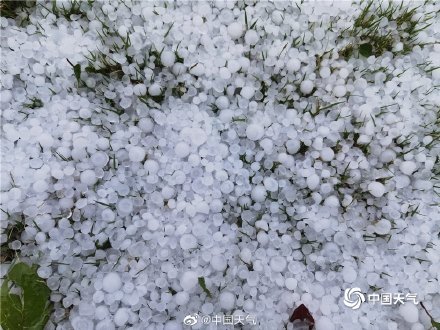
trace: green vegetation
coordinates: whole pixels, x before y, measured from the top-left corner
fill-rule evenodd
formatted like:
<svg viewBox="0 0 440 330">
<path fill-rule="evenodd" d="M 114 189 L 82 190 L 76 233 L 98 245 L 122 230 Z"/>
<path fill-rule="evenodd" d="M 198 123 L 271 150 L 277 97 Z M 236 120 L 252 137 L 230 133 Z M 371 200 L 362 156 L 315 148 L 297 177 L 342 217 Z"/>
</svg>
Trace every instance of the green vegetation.
<svg viewBox="0 0 440 330">
<path fill-rule="evenodd" d="M 49 318 L 52 309 L 52 305 L 49 300 L 50 294 L 50 290 L 42 279 L 38 277 L 35 267 L 31 267 L 24 263 L 20 262 L 12 265 L 0 288 L 1 307 L 0 318 L 0 324 L 3 330 L 22 330 L 24 329 L 37 330 L 43 329 Z"/>
<path fill-rule="evenodd" d="M 396 53 L 406 53 L 412 50 L 415 45 L 422 45 L 417 42 L 418 33 L 425 29 L 432 24 L 431 19 L 435 17 L 435 13 L 428 13 L 419 17 L 417 10 L 420 6 L 411 8 L 404 5 L 403 1 L 399 4 L 391 1 L 386 4 L 372 0 L 369 0 L 363 8 L 360 14 L 355 20 L 352 29 L 344 30 L 341 37 L 354 40 L 340 50 L 340 55 L 347 59 L 353 55 L 360 55 L 366 57 L 373 56 L 379 56 L 388 51 L 393 51 Z M 403 45 L 399 48 L 393 49 L 399 41 Z"/>
</svg>

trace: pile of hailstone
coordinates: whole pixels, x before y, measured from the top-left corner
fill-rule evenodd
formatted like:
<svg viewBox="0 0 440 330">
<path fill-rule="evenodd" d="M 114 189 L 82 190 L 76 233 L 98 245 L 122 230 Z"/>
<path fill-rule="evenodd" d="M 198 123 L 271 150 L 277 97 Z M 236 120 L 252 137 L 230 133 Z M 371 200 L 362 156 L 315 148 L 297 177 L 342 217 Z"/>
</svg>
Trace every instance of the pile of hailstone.
<svg viewBox="0 0 440 330">
<path fill-rule="evenodd" d="M 415 9 L 413 20 L 431 15 L 430 23 L 419 32 L 411 50 L 404 52 L 397 33 L 393 48 L 380 54 L 341 56 L 342 49 L 360 42 L 349 31 L 368 3 L 337 2 L 301 5 L 287 2 L 137 2 L 133 1 L 57 2 L 38 1 L 35 7 L 13 19 L 1 17 L 1 80 L 2 136 L 1 197 L 2 242 L 18 253 L 21 259 L 38 265 L 38 275 L 47 281 L 55 308 L 49 324 L 49 329 L 182 329 L 185 315 L 255 315 L 257 325 L 245 324 L 244 329 L 290 329 L 289 317 L 297 306 L 304 303 L 315 318 L 317 330 L 348 329 L 429 329 L 430 319 L 419 306 L 403 308 L 365 303 L 356 312 L 342 304 L 344 288 L 359 287 L 364 293 L 383 292 L 415 293 L 436 320 L 440 320 L 440 219 L 439 174 L 440 37 L 439 4 L 428 3 Z M 7 241 L 6 229 L 20 222 L 25 228 L 13 242 Z M 396 22 L 383 20 L 379 28 L 397 29 Z M 193 329 L 209 328 L 199 322 Z"/>
</svg>

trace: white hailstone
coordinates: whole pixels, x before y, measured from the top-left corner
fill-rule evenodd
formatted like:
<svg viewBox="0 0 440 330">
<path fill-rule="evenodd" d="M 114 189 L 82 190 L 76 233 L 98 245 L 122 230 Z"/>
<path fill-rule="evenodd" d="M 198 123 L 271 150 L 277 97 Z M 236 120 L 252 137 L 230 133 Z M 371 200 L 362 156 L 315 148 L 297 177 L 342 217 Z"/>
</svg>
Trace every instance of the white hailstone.
<svg viewBox="0 0 440 330">
<path fill-rule="evenodd" d="M 277 181 L 271 177 L 266 177 L 265 179 L 264 177 L 263 183 L 266 190 L 272 192 L 276 192 L 278 189 L 278 181 Z"/>
<path fill-rule="evenodd" d="M 196 76 L 201 76 L 205 71 L 205 66 L 201 63 L 196 63 L 194 66 L 194 64 L 190 66 L 190 73 Z"/>
<path fill-rule="evenodd" d="M 259 140 L 263 137 L 265 132 L 264 130 L 264 126 L 259 124 L 255 124 L 250 124 L 246 129 L 246 134 L 247 138 L 253 141 L 255 141 Z"/>
<path fill-rule="evenodd" d="M 109 160 L 109 156 L 105 153 L 101 151 L 98 151 L 91 155 L 90 159 L 93 165 L 94 165 L 99 168 L 102 168 L 107 164 Z"/>
<path fill-rule="evenodd" d="M 219 75 L 222 79 L 226 80 L 230 78 L 232 76 L 231 73 L 227 67 L 221 67 L 219 70 Z"/>
<path fill-rule="evenodd" d="M 297 284 L 297 280 L 294 278 L 286 278 L 285 281 L 285 285 L 287 289 L 293 291 L 295 288 L 296 290 Z"/>
<path fill-rule="evenodd" d="M 146 160 L 144 164 L 144 168 L 148 175 L 149 174 L 156 174 L 159 169 L 159 164 L 154 160 Z"/>
<path fill-rule="evenodd" d="M 118 273 L 112 272 L 107 274 L 106 274 L 103 279 L 102 286 L 103 290 L 109 293 L 113 293 L 119 290 L 122 286 L 122 281 Z"/>
<path fill-rule="evenodd" d="M 217 256 L 213 256 L 210 263 L 211 263 L 212 268 L 217 271 L 221 271 L 221 272 L 225 270 L 227 266 L 227 262 L 225 257 L 222 255 L 215 255 Z"/>
<path fill-rule="evenodd" d="M 97 181 L 98 179 L 95 172 L 92 170 L 84 170 L 80 175 L 80 182 L 88 186 L 94 185 Z"/>
<path fill-rule="evenodd" d="M 53 138 L 50 134 L 46 133 L 43 133 L 39 135 L 37 139 L 38 143 L 44 148 L 48 148 L 52 147 L 54 143 L 54 139 Z"/>
<path fill-rule="evenodd" d="M 334 156 L 334 152 L 331 148 L 327 147 L 326 147 L 322 149 L 320 153 L 320 156 L 322 160 L 328 162 L 332 160 L 333 160 Z"/>
<path fill-rule="evenodd" d="M 406 303 L 401 305 L 400 304 L 399 311 L 400 314 L 406 322 L 410 323 L 414 323 L 418 321 L 419 319 L 419 312 L 417 307 L 413 304 L 410 303 Z"/>
<path fill-rule="evenodd" d="M 187 250 L 192 249 L 197 247 L 197 239 L 191 234 L 185 234 L 181 236 L 180 241 L 180 245 L 183 250 Z"/>
<path fill-rule="evenodd" d="M 167 67 L 171 67 L 175 62 L 176 58 L 175 53 L 171 51 L 163 51 L 161 55 L 161 61 L 163 65 Z"/>
<path fill-rule="evenodd" d="M 349 266 L 345 266 L 342 271 L 343 280 L 347 283 L 352 283 L 356 280 L 357 276 L 357 272 L 356 271 L 353 267 Z"/>
<path fill-rule="evenodd" d="M 148 93 L 152 96 L 157 96 L 161 95 L 162 91 L 162 89 L 160 85 L 156 83 L 153 83 L 148 89 Z"/>
<path fill-rule="evenodd" d="M 181 323 L 175 320 L 170 320 L 172 321 L 169 321 L 165 324 L 163 329 L 166 330 L 182 330 L 183 328 Z"/>
<path fill-rule="evenodd" d="M 303 80 L 300 85 L 300 89 L 301 93 L 306 95 L 311 93 L 312 92 L 314 87 L 314 83 L 312 81 L 308 80 Z"/>
<path fill-rule="evenodd" d="M 240 94 L 240 95 L 246 99 L 250 99 L 254 96 L 255 92 L 255 88 L 251 86 L 245 86 L 241 89 Z"/>
<path fill-rule="evenodd" d="M 34 182 L 32 186 L 33 190 L 38 193 L 42 193 L 46 191 L 47 191 L 48 187 L 48 183 L 44 180 L 38 180 Z"/>
<path fill-rule="evenodd" d="M 115 213 L 110 209 L 106 209 L 102 211 L 101 216 L 104 221 L 111 222 L 115 220 Z"/>
<path fill-rule="evenodd" d="M 225 96 L 221 96 L 216 99 L 215 104 L 220 110 L 223 110 L 228 108 L 230 103 L 229 104 L 229 99 Z"/>
<path fill-rule="evenodd" d="M 180 142 L 176 144 L 174 149 L 176 156 L 180 158 L 184 158 L 188 156 L 190 152 L 190 149 L 187 143 L 183 142 Z"/>
<path fill-rule="evenodd" d="M 12 93 L 8 90 L 4 90 L 0 92 L 0 102 L 3 103 L 8 103 L 12 98 Z"/>
<path fill-rule="evenodd" d="M 36 74 L 40 75 L 44 73 L 44 66 L 39 63 L 35 63 L 32 68 L 35 74 Z"/>
<path fill-rule="evenodd" d="M 184 291 L 189 291 L 195 287 L 197 285 L 198 281 L 198 274 L 193 271 L 187 271 L 183 273 L 181 278 L 180 279 L 180 284 Z"/>
<path fill-rule="evenodd" d="M 309 189 L 314 190 L 319 186 L 320 180 L 319 176 L 315 173 L 307 177 L 306 182 Z"/>
<path fill-rule="evenodd" d="M 147 88 L 145 84 L 137 84 L 133 86 L 133 93 L 138 96 L 142 96 L 146 94 L 147 90 Z"/>
<path fill-rule="evenodd" d="M 396 153 L 393 150 L 387 149 L 383 151 L 380 156 L 380 160 L 384 163 L 388 163 L 394 161 L 396 157 Z"/>
<path fill-rule="evenodd" d="M 275 272 L 282 272 L 286 268 L 287 262 L 285 258 L 281 256 L 273 256 L 270 261 L 270 265 L 271 269 Z"/>
<path fill-rule="evenodd" d="M 119 200 L 117 204 L 117 209 L 119 214 L 123 215 L 127 215 L 131 213 L 133 209 L 133 202 L 128 198 L 124 198 L 120 200 Z"/>
<path fill-rule="evenodd" d="M 296 154 L 299 150 L 301 145 L 299 140 L 288 140 L 286 143 L 286 147 L 287 151 L 291 154 Z"/>
<path fill-rule="evenodd" d="M 258 34 L 255 30 L 251 29 L 246 32 L 244 39 L 245 39 L 245 43 L 251 45 L 256 45 L 260 38 Z"/>
<path fill-rule="evenodd" d="M 148 220 L 147 226 L 148 230 L 152 231 L 156 231 L 160 226 L 160 222 L 156 219 L 154 218 L 152 218 Z"/>
<path fill-rule="evenodd" d="M 301 66 L 301 62 L 297 59 L 296 58 L 292 58 L 288 60 L 286 64 L 286 67 L 289 72 L 295 72 L 299 70 Z"/>
<path fill-rule="evenodd" d="M 370 104 L 364 104 L 360 106 L 358 110 L 358 114 L 360 118 L 370 118 L 371 115 L 373 111 L 373 109 Z"/>
<path fill-rule="evenodd" d="M 266 198 L 267 191 L 266 191 L 265 187 L 261 185 L 257 185 L 252 189 L 251 196 L 254 201 L 259 202 L 263 202 Z"/>
<path fill-rule="evenodd" d="M 174 188 L 168 186 L 164 186 L 166 187 L 163 187 L 161 193 L 163 198 L 167 200 L 172 198 L 174 196 L 175 192 Z"/>
<path fill-rule="evenodd" d="M 345 96 L 346 92 L 346 87 L 342 85 L 339 85 L 334 87 L 333 92 L 336 97 L 341 97 Z"/>
<path fill-rule="evenodd" d="M 328 196 L 324 201 L 324 205 L 330 207 L 334 208 L 339 206 L 340 205 L 339 200 L 336 196 L 332 195 L 330 196 Z"/>
<path fill-rule="evenodd" d="M 413 174 L 413 173 L 417 168 L 417 166 L 415 162 L 411 161 L 403 161 L 399 166 L 400 171 L 404 174 L 409 176 Z"/>
<path fill-rule="evenodd" d="M 368 186 L 368 190 L 373 196 L 378 198 L 383 196 L 384 195 L 386 191 L 385 187 L 382 183 L 378 182 L 370 182 Z"/>
<path fill-rule="evenodd" d="M 234 22 L 230 24 L 227 29 L 229 36 L 233 39 L 237 39 L 241 37 L 243 33 L 243 25 L 239 22 Z"/>
<path fill-rule="evenodd" d="M 183 291 L 179 292 L 177 292 L 174 297 L 176 304 L 182 306 L 182 305 L 186 305 L 189 301 L 189 295 L 187 292 Z"/>
<path fill-rule="evenodd" d="M 401 189 L 406 187 L 409 186 L 410 182 L 411 182 L 409 177 L 405 175 L 399 175 L 394 177 L 394 181 L 396 182 L 396 187 L 397 189 Z"/>
<path fill-rule="evenodd" d="M 128 322 L 129 318 L 129 313 L 127 308 L 119 308 L 114 315 L 114 322 L 118 327 L 122 327 L 123 326 Z"/>
<path fill-rule="evenodd" d="M 129 154 L 128 154 L 130 161 L 134 162 L 138 162 L 143 161 L 146 155 L 146 152 L 142 147 L 136 146 L 133 146 L 129 147 Z"/>
<path fill-rule="evenodd" d="M 235 306 L 236 297 L 235 296 L 233 293 L 227 291 L 223 291 L 220 295 L 219 298 L 219 302 L 222 309 L 227 310 L 232 310 Z"/>
<path fill-rule="evenodd" d="M 375 227 L 375 232 L 380 235 L 385 235 L 389 233 L 391 229 L 391 223 L 389 220 L 385 219 L 381 219 L 375 224 L 374 229 Z"/>
<path fill-rule="evenodd" d="M 149 118 L 141 118 L 138 123 L 138 127 L 144 132 L 148 133 L 152 132 L 152 131 L 154 127 L 154 122 Z"/>
<path fill-rule="evenodd" d="M 333 322 L 327 317 L 323 316 L 320 316 L 316 322 L 315 327 L 316 330 L 335 330 L 335 326 Z"/>
</svg>

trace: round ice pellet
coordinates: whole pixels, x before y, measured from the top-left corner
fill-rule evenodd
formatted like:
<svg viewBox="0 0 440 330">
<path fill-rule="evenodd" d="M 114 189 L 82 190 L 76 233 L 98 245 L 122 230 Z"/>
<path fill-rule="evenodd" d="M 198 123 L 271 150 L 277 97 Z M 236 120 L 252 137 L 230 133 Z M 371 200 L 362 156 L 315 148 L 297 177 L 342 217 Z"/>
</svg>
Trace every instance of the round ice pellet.
<svg viewBox="0 0 440 330">
<path fill-rule="evenodd" d="M 263 181 L 265 189 L 268 191 L 272 192 L 276 192 L 278 189 L 278 181 L 277 181 L 271 177 L 265 177 Z"/>
<path fill-rule="evenodd" d="M 127 309 L 125 308 L 119 308 L 114 315 L 114 321 L 117 326 L 121 327 L 125 325 L 128 321 L 129 317 L 129 313 Z"/>
<path fill-rule="evenodd" d="M 227 262 L 225 257 L 221 255 L 215 255 L 217 256 L 213 256 L 210 263 L 211 263 L 212 268 L 217 271 L 223 271 L 225 270 L 227 266 Z"/>
<path fill-rule="evenodd" d="M 399 312 L 400 314 L 406 322 L 413 323 L 417 322 L 419 318 L 419 313 L 418 308 L 413 304 L 408 302 L 399 306 Z"/>
<path fill-rule="evenodd" d="M 349 283 L 353 283 L 356 279 L 357 278 L 357 274 L 356 270 L 352 267 L 350 266 L 345 266 L 342 271 L 342 275 L 345 282 Z"/>
<path fill-rule="evenodd" d="M 240 92 L 240 95 L 246 99 L 250 99 L 254 96 L 255 92 L 255 88 L 250 86 L 246 86 L 242 88 Z"/>
<path fill-rule="evenodd" d="M 97 182 L 98 178 L 96 177 L 96 173 L 92 170 L 84 170 L 80 175 L 80 182 L 88 186 L 94 185 Z"/>
<path fill-rule="evenodd" d="M 130 161 L 135 162 L 139 162 L 143 160 L 145 158 L 146 154 L 145 150 L 141 147 L 137 146 L 133 146 L 129 148 L 129 157 Z"/>
<path fill-rule="evenodd" d="M 285 281 L 285 285 L 288 290 L 292 290 L 296 289 L 297 285 L 297 280 L 294 278 L 286 278 Z"/>
<path fill-rule="evenodd" d="M 112 293 L 118 291 L 122 286 L 122 282 L 120 277 L 118 273 L 112 272 L 107 274 L 106 274 L 103 279 L 102 286 L 103 290 L 109 293 Z"/>
<path fill-rule="evenodd" d="M 328 161 L 326 162 L 333 160 L 334 156 L 334 152 L 331 148 L 327 147 L 326 147 L 322 149 L 320 153 L 320 156 L 323 161 Z"/>
<path fill-rule="evenodd" d="M 162 89 L 160 85 L 156 83 L 153 83 L 148 89 L 148 93 L 152 96 L 157 96 L 161 95 L 162 91 Z"/>
<path fill-rule="evenodd" d="M 50 134 L 46 133 L 39 134 L 41 135 L 37 137 L 37 140 L 42 147 L 44 148 L 48 148 L 52 147 L 54 143 L 54 139 L 53 138 Z"/>
<path fill-rule="evenodd" d="M 270 265 L 271 269 L 275 272 L 282 272 L 286 267 L 287 263 L 285 258 L 281 256 L 274 256 L 276 257 L 272 257 L 270 261 Z"/>
<path fill-rule="evenodd" d="M 253 30 L 248 30 L 245 35 L 244 40 L 245 38 L 245 43 L 250 45 L 254 45 L 258 42 L 260 38 L 258 34 L 255 30 L 251 29 Z"/>
<path fill-rule="evenodd" d="M 318 175 L 317 174 L 313 174 L 308 177 L 307 176 L 306 182 L 309 189 L 314 190 L 317 188 L 320 182 L 320 179 Z"/>
<path fill-rule="evenodd" d="M 413 174 L 413 173 L 417 168 L 417 166 L 415 162 L 411 161 L 404 161 L 400 164 L 399 168 L 402 173 L 409 176 Z"/>
<path fill-rule="evenodd" d="M 260 185 L 257 185 L 252 189 L 251 196 L 254 201 L 258 202 L 262 202 L 265 200 L 267 192 L 264 186 Z"/>
<path fill-rule="evenodd" d="M 301 93 L 306 95 L 311 93 L 313 91 L 314 85 L 312 81 L 308 80 L 303 80 L 300 85 L 300 89 Z"/>
<path fill-rule="evenodd" d="M 161 55 L 161 61 L 163 65 L 167 67 L 171 67 L 175 62 L 176 57 L 174 52 L 170 51 L 163 51 Z"/>
<path fill-rule="evenodd" d="M 241 23 L 239 22 L 234 22 L 230 24 L 227 29 L 229 36 L 233 39 L 237 39 L 241 37 L 243 33 L 243 27 Z"/>
<path fill-rule="evenodd" d="M 322 316 L 318 318 L 318 319 L 315 326 L 316 328 L 316 330 L 335 330 L 335 325 L 328 317 Z"/>
<path fill-rule="evenodd" d="M 180 142 L 176 144 L 174 149 L 176 156 L 180 158 L 184 158 L 188 156 L 190 152 L 190 149 L 187 143 L 183 142 Z"/>
<path fill-rule="evenodd" d="M 215 105 L 221 110 L 225 109 L 229 107 L 229 99 L 225 96 L 221 96 L 217 98 L 215 102 Z"/>
<path fill-rule="evenodd" d="M 385 235 L 389 233 L 391 229 L 391 223 L 389 220 L 385 219 L 380 219 L 375 225 L 375 232 L 379 234 L 380 235 Z"/>
<path fill-rule="evenodd" d="M 180 239 L 180 245 L 183 250 L 185 250 L 192 249 L 197 247 L 197 241 L 195 237 L 191 234 L 184 234 Z"/>
<path fill-rule="evenodd" d="M 222 309 L 227 310 L 231 310 L 234 308 L 236 299 L 235 295 L 232 293 L 227 291 L 223 291 L 220 295 L 219 298 L 219 302 Z"/>
<path fill-rule="evenodd" d="M 183 330 L 182 323 L 175 320 L 172 320 L 165 323 L 164 330 Z"/>
<path fill-rule="evenodd" d="M 368 191 L 374 196 L 378 198 L 383 196 L 384 195 L 386 191 L 385 187 L 382 183 L 378 182 L 370 182 L 368 186 Z"/>
<path fill-rule="evenodd" d="M 98 151 L 91 155 L 90 159 L 93 165 L 94 165 L 99 168 L 101 168 L 105 166 L 108 162 L 109 161 L 109 157 L 106 153 Z"/>
<path fill-rule="evenodd" d="M 46 191 L 47 191 L 48 187 L 48 183 L 44 180 L 38 180 L 34 182 L 32 186 L 33 190 L 38 193 L 42 193 Z"/>
<path fill-rule="evenodd" d="M 127 215 L 131 213 L 133 209 L 133 202 L 128 198 L 124 198 L 120 200 L 119 200 L 117 204 L 117 209 L 119 214 L 123 215 Z"/>
<path fill-rule="evenodd" d="M 184 291 L 188 291 L 195 287 L 196 286 L 198 282 L 198 278 L 197 274 L 193 271 L 187 271 L 183 273 L 181 278 L 180 279 L 180 284 Z"/>
<path fill-rule="evenodd" d="M 339 85 L 334 87 L 333 92 L 336 97 L 341 97 L 345 96 L 346 92 L 346 87 L 342 85 Z"/>
<path fill-rule="evenodd" d="M 246 134 L 247 138 L 253 141 L 255 141 L 259 140 L 263 137 L 264 133 L 264 128 L 262 125 L 258 124 L 250 124 L 246 129 Z"/>
<path fill-rule="evenodd" d="M 286 64 L 286 67 L 289 72 L 295 72 L 299 70 L 301 66 L 301 62 L 297 59 L 296 58 L 292 58 L 288 60 Z"/>
</svg>

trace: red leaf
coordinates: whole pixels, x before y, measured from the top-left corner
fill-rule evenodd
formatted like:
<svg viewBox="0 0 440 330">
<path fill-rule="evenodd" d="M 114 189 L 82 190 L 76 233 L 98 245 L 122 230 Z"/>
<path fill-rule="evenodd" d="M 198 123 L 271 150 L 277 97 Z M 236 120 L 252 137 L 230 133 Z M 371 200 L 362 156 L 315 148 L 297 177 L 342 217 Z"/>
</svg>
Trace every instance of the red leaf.
<svg viewBox="0 0 440 330">
<path fill-rule="evenodd" d="M 303 304 L 302 304 L 296 308 L 290 318 L 290 322 L 294 322 L 295 320 L 299 320 L 304 321 L 309 324 L 309 330 L 312 330 L 315 324 L 315 321 L 313 317 L 307 307 Z"/>
</svg>

